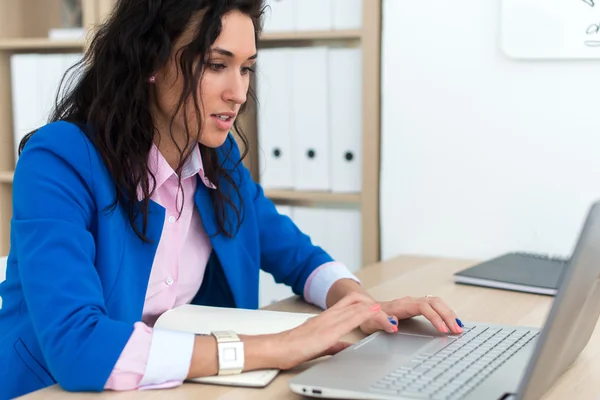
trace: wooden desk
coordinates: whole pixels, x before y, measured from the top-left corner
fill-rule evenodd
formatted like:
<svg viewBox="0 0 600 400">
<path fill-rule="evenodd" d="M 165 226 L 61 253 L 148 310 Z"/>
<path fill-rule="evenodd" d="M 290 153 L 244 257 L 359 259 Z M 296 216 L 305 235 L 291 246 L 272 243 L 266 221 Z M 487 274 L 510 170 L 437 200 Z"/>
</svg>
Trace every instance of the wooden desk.
<svg viewBox="0 0 600 400">
<path fill-rule="evenodd" d="M 396 259 L 368 267 L 360 271 L 358 275 L 366 289 L 379 300 L 389 300 L 407 295 L 418 296 L 432 294 L 442 297 L 453 307 L 463 321 L 475 321 L 532 326 L 542 326 L 553 298 L 544 296 L 457 285 L 452 282 L 451 274 L 476 262 L 472 261 L 417 257 L 401 257 Z M 172 400 L 194 398 L 228 400 L 233 399 L 294 399 L 298 400 L 303 397 L 293 394 L 288 388 L 287 383 L 290 377 L 310 366 L 305 365 L 294 370 L 281 373 L 266 389 L 230 388 L 190 383 L 174 389 L 125 392 L 106 392 L 98 394 L 67 393 L 55 386 L 44 389 L 23 397 L 28 400 L 75 399 L 161 399 L 167 396 Z M 589 400 L 598 400 L 600 392 L 600 330 L 596 327 L 592 339 L 572 367 L 561 377 L 543 400 L 562 400 L 566 399 Z M 272 309 L 299 312 L 316 312 L 315 308 L 293 297 L 268 308 Z M 359 332 L 354 332 L 344 339 L 355 341 L 365 336 Z"/>
</svg>

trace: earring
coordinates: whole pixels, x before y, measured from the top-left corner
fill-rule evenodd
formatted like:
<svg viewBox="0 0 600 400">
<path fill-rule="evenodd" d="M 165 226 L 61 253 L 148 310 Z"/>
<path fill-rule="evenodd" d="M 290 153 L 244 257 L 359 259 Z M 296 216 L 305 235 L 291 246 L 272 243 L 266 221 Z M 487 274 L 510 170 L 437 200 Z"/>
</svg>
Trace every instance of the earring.
<svg viewBox="0 0 600 400">
<path fill-rule="evenodd" d="M 156 78 L 155 75 L 151 75 L 148 80 L 149 83 L 154 83 L 156 82 Z"/>
</svg>

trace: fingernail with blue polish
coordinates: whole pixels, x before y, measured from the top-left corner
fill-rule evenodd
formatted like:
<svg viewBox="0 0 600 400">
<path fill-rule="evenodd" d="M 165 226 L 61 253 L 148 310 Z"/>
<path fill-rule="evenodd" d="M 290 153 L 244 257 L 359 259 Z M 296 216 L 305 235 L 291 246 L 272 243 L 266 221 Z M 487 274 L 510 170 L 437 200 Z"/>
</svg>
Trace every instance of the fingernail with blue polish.
<svg viewBox="0 0 600 400">
<path fill-rule="evenodd" d="M 388 317 L 388 319 L 390 322 L 391 323 L 394 325 L 397 325 L 397 323 L 393 317 Z"/>
<path fill-rule="evenodd" d="M 464 326 L 464 325 L 461 320 L 457 318 L 456 320 L 456 324 L 457 323 L 459 327 L 463 328 Z"/>
</svg>

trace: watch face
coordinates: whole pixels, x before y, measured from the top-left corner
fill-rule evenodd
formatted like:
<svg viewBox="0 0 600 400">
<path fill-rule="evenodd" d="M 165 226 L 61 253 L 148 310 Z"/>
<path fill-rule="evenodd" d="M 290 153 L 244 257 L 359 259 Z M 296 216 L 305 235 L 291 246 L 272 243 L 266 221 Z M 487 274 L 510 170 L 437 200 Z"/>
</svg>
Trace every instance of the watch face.
<svg viewBox="0 0 600 400">
<path fill-rule="evenodd" d="M 237 359 L 237 349 L 234 347 L 228 347 L 223 350 L 223 360 L 229 362 L 238 360 Z"/>
<path fill-rule="evenodd" d="M 229 374 L 240 373 L 244 367 L 244 351 L 243 342 L 226 343 L 220 343 L 218 346 L 219 368 L 219 375 L 224 374 Z"/>
</svg>

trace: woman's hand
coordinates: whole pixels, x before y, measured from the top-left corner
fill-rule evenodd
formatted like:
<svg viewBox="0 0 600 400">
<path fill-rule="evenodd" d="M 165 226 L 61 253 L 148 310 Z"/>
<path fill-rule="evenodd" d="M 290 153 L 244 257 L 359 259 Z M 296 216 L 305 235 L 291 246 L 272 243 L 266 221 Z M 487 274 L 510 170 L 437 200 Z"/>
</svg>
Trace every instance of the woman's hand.
<svg viewBox="0 0 600 400">
<path fill-rule="evenodd" d="M 300 364 L 323 356 L 335 354 L 351 345 L 351 343 L 339 342 L 342 337 L 373 318 L 380 319 L 382 314 L 380 305 L 375 302 L 371 297 L 355 292 L 343 298 L 333 306 L 315 317 L 311 318 L 301 325 L 295 328 L 276 335 L 275 345 L 282 349 L 278 368 L 284 370 L 292 368 Z"/>
<path fill-rule="evenodd" d="M 462 333 L 461 325 L 454 312 L 441 299 L 431 296 L 417 298 L 409 297 L 378 303 L 366 292 L 353 291 L 343 297 L 331 307 L 297 327 L 277 334 L 259 335 L 251 336 L 239 335 L 244 342 L 245 354 L 245 371 L 270 368 L 286 370 L 308 361 L 328 355 L 333 355 L 349 347 L 351 343 L 339 341 L 342 337 L 359 327 L 366 335 L 382 329 L 391 333 L 398 332 L 397 320 L 423 315 L 441 332 Z M 218 370 L 217 349 L 213 338 L 197 336 L 188 378 L 214 375 Z"/>
<path fill-rule="evenodd" d="M 428 319 L 439 332 L 459 334 L 463 332 L 462 327 L 462 323 L 458 318 L 456 314 L 444 301 L 437 297 L 433 296 L 428 296 L 416 298 L 407 296 L 402 298 L 391 301 L 381 302 L 381 310 L 377 316 L 361 324 L 360 328 L 366 334 L 370 334 L 378 330 L 384 330 L 388 332 L 396 332 L 395 325 L 397 320 L 406 319 L 421 315 Z"/>
</svg>

